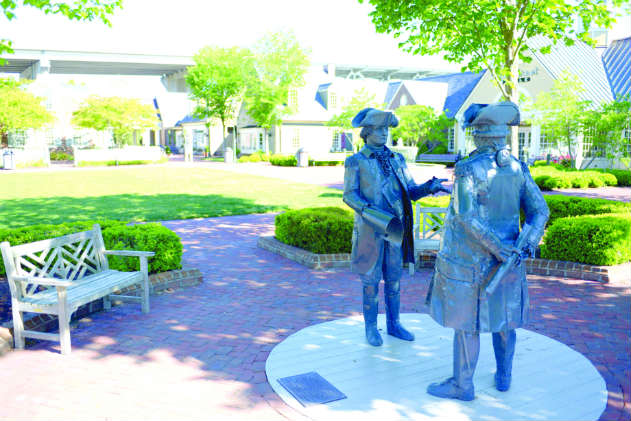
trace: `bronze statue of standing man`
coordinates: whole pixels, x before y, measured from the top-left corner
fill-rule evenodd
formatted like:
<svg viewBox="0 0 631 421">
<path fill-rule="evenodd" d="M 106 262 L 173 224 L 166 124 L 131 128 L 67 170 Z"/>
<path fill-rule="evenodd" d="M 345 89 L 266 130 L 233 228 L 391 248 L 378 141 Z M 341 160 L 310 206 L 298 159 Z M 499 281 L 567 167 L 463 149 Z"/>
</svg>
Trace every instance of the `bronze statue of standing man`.
<svg viewBox="0 0 631 421">
<path fill-rule="evenodd" d="M 384 279 L 384 294 L 388 334 L 404 340 L 412 341 L 415 337 L 399 323 L 400 298 L 400 280 L 404 263 L 414 264 L 413 226 L 411 200 L 416 200 L 439 191 L 451 192 L 441 185 L 442 181 L 435 178 L 421 185 L 416 184 L 410 174 L 403 155 L 393 152 L 385 146 L 388 136 L 389 127 L 397 127 L 398 121 L 394 113 L 367 108 L 358 113 L 352 121 L 353 127 L 362 127 L 360 135 L 366 144 L 359 152 L 347 158 L 345 162 L 344 190 L 343 201 L 355 211 L 355 221 L 352 240 L 351 269 L 360 276 L 363 286 L 363 311 L 367 341 L 374 346 L 380 346 L 383 341 L 377 329 L 378 301 L 378 287 L 380 280 Z"/>
<path fill-rule="evenodd" d="M 432 317 L 440 324 L 454 329 L 453 360 L 453 376 L 440 383 L 431 384 L 427 389 L 428 393 L 439 397 L 457 399 L 468 401 L 474 399 L 473 377 L 480 348 L 480 332 L 492 332 L 494 353 L 496 361 L 495 386 L 500 391 L 507 391 L 511 385 L 512 365 L 516 341 L 515 329 L 526 323 L 529 303 L 525 269 L 522 257 L 533 255 L 543 233 L 549 214 L 547 205 L 526 164 L 511 156 L 506 144 L 509 126 L 519 124 L 520 117 L 518 107 L 509 101 L 488 105 L 474 104 L 465 111 L 465 124 L 473 127 L 474 142 L 477 148 L 468 158 L 456 164 L 452 199 L 445 220 L 445 227 L 427 299 Z M 525 220 L 520 232 L 520 209 L 525 213 Z"/>
</svg>

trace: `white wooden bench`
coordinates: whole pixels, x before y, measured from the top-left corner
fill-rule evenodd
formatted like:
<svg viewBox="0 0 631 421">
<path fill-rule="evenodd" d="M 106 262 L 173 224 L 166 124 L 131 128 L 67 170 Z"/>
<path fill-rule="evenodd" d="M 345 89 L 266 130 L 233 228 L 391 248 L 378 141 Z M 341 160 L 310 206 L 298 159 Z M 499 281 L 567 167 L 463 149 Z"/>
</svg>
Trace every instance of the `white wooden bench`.
<svg viewBox="0 0 631 421">
<path fill-rule="evenodd" d="M 11 294 L 14 334 L 14 345 L 16 349 L 24 349 L 26 337 L 60 342 L 62 354 L 70 354 L 71 348 L 69 322 L 72 314 L 82 305 L 103 298 L 104 309 L 110 309 L 112 298 L 123 301 L 140 302 L 143 313 L 149 313 L 149 287 L 147 258 L 153 256 L 154 252 L 124 250 L 109 251 L 105 249 L 100 226 L 95 224 L 92 230 L 16 246 L 12 246 L 7 242 L 0 243 L 0 247 L 6 271 Z M 59 322 L 59 334 L 41 332 L 24 329 L 23 312 L 31 312 L 57 315 Z M 109 269 L 106 255 L 135 256 L 140 258 L 140 272 L 122 272 Z M 133 284 L 139 284 L 142 292 L 141 296 L 126 296 L 115 293 Z"/>
<path fill-rule="evenodd" d="M 416 260 L 422 251 L 431 250 L 438 251 L 440 246 L 440 239 L 444 225 L 444 219 L 448 208 L 440 207 L 421 207 L 421 204 L 417 202 L 415 205 L 414 237 L 414 255 Z M 414 265 L 409 265 L 409 272 L 411 276 L 414 272 Z"/>
</svg>

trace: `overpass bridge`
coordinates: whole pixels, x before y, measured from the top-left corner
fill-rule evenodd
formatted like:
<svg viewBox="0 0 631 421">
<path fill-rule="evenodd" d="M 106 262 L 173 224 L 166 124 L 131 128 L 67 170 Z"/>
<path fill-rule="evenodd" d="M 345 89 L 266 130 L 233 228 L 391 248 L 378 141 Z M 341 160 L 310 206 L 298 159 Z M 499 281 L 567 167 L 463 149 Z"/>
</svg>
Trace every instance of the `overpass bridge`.
<svg viewBox="0 0 631 421">
<path fill-rule="evenodd" d="M 5 54 L 1 57 L 7 61 L 5 65 L 0 67 L 0 73 L 8 73 L 19 74 L 20 78 L 35 79 L 42 74 L 128 75 L 137 76 L 160 76 L 163 84 L 169 92 L 187 92 L 187 88 L 184 78 L 188 67 L 194 64 L 192 56 L 159 55 L 101 52 L 27 49 L 15 49 L 13 54 Z M 385 81 L 396 79 L 405 80 L 442 74 L 447 72 L 421 67 L 384 66 L 346 65 L 334 65 L 328 64 L 324 66 L 327 72 L 335 72 L 335 76 L 351 79 L 372 78 Z"/>
<path fill-rule="evenodd" d="M 7 61 L 5 65 L 0 67 L 0 73 L 8 73 L 19 74 L 20 78 L 35 79 L 42 74 L 128 75 L 135 76 L 160 76 L 165 87 L 171 92 L 186 92 L 186 85 L 184 79 L 187 67 L 194 64 L 192 56 L 155 55 L 120 53 L 73 51 L 25 49 L 15 49 L 13 54 L 5 54 L 1 57 Z"/>
</svg>

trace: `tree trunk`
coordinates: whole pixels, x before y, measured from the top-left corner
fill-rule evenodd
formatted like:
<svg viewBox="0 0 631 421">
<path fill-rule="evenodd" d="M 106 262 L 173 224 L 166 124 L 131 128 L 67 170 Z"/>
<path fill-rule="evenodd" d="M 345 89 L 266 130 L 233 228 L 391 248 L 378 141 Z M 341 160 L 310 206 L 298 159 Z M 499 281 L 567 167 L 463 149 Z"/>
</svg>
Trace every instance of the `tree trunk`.
<svg viewBox="0 0 631 421">
<path fill-rule="evenodd" d="M 208 137 L 208 156 L 209 158 L 212 154 L 212 148 L 210 145 L 210 123 L 207 122 L 206 125 L 206 134 Z"/>
<path fill-rule="evenodd" d="M 517 58 L 515 58 L 515 63 L 511 67 L 510 77 L 511 79 L 511 84 L 509 85 L 507 90 L 509 94 L 508 100 L 512 102 L 517 105 L 519 105 L 519 93 L 517 88 L 518 80 L 518 73 Z M 519 131 L 519 126 L 518 125 L 514 126 L 510 126 L 510 139 L 509 144 L 511 151 L 511 153 L 514 157 L 519 158 L 519 139 L 518 135 Z"/>
</svg>

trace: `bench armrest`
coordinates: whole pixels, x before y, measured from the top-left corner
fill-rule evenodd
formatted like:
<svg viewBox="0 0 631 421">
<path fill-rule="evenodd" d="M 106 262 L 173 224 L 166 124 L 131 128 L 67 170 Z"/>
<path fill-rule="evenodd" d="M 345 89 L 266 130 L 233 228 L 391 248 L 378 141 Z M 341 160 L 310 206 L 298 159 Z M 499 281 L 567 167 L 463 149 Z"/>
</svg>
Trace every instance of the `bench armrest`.
<svg viewBox="0 0 631 421">
<path fill-rule="evenodd" d="M 74 284 L 70 281 L 58 279 L 34 276 L 15 276 L 11 278 L 16 281 L 25 282 L 33 284 L 49 286 L 62 287 L 69 287 Z"/>
<path fill-rule="evenodd" d="M 106 250 L 103 252 L 105 256 L 106 255 L 129 256 L 134 257 L 132 256 L 141 257 L 151 257 L 155 255 L 155 252 L 142 251 L 128 250 Z"/>
</svg>

